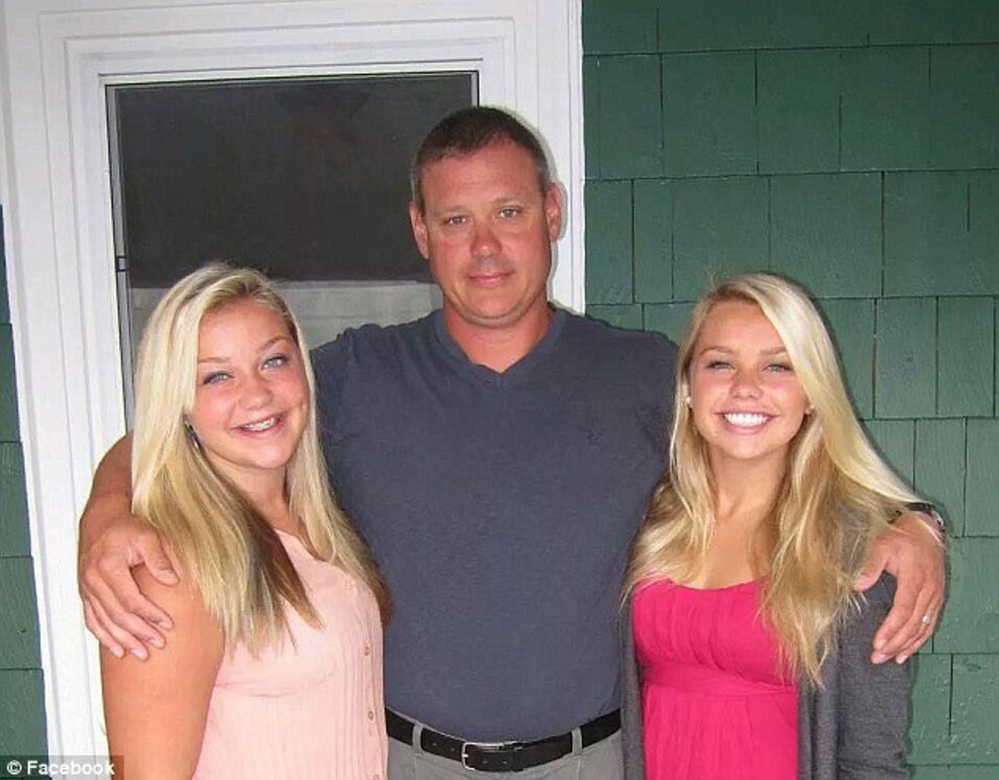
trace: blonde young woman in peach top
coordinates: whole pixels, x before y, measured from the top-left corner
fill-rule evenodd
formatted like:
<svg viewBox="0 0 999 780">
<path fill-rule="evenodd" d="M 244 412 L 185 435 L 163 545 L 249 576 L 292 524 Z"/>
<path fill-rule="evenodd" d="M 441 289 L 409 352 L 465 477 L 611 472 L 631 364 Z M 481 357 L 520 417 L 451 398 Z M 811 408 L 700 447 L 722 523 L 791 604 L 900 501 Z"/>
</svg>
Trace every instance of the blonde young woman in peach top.
<svg viewBox="0 0 999 780">
<path fill-rule="evenodd" d="M 380 619 L 387 613 L 387 598 L 366 549 L 331 499 L 317 438 L 311 372 L 298 325 L 268 281 L 258 273 L 214 264 L 189 275 L 170 290 L 152 315 L 140 349 L 132 462 L 133 503 L 136 513 L 166 536 L 182 583 L 166 588 L 139 566 L 136 580 L 174 619 L 171 641 L 146 661 L 101 653 L 109 752 L 122 757 L 127 778 L 320 778 L 356 780 L 384 777 L 387 747 L 383 719 Z"/>
</svg>

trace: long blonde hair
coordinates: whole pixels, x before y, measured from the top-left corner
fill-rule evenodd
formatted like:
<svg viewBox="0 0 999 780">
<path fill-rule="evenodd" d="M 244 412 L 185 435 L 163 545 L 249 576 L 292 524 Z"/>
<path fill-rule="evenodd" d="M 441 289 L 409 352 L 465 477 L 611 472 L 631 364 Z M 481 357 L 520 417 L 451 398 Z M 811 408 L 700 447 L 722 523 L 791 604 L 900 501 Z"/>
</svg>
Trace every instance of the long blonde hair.
<svg viewBox="0 0 999 780">
<path fill-rule="evenodd" d="M 190 274 L 174 285 L 156 307 L 145 330 L 140 347 L 136 381 L 136 410 L 132 454 L 133 510 L 163 534 L 229 641 L 244 643 L 253 653 L 282 636 L 287 624 L 284 601 L 291 605 L 309 624 L 318 627 L 321 623 L 275 531 L 237 488 L 210 465 L 185 423 L 194 403 L 200 325 L 206 314 L 238 301 L 253 299 L 280 314 L 301 354 L 310 396 L 309 418 L 301 440 L 288 465 L 286 481 L 290 511 L 302 523 L 310 549 L 319 559 L 337 564 L 371 587 L 386 619 L 389 600 L 366 547 L 332 498 L 317 432 L 314 380 L 302 333 L 290 310 L 267 278 L 257 272 L 214 263 Z"/>
<path fill-rule="evenodd" d="M 814 304 L 800 287 L 785 279 L 767 274 L 746 274 L 723 281 L 703 297 L 696 306 L 679 353 L 669 469 L 653 495 L 647 516 L 636 540 L 626 579 L 626 593 L 641 582 L 666 578 L 687 582 L 699 569 L 710 547 L 714 525 L 714 489 L 707 449 L 685 401 L 689 391 L 689 371 L 698 337 L 712 308 L 721 302 L 740 301 L 757 305 L 780 336 L 813 412 L 805 417 L 789 448 L 787 470 L 765 527 L 762 561 L 766 578 L 762 591 L 760 610 L 777 635 L 786 666 L 793 675 L 803 672 L 818 683 L 821 664 L 835 646 L 836 628 L 855 599 L 852 585 L 872 540 L 888 527 L 888 519 L 917 497 L 886 465 L 865 436 L 852 410 L 830 336 Z"/>
</svg>

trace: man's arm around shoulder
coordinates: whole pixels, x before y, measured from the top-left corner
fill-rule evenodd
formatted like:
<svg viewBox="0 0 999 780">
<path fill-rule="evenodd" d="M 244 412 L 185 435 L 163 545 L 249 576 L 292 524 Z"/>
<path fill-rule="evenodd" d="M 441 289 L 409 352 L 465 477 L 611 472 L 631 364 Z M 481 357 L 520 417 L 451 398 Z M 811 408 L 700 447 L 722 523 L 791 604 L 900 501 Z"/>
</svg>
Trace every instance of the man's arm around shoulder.
<svg viewBox="0 0 999 780">
<path fill-rule="evenodd" d="M 127 651 L 140 659 L 149 656 L 145 644 L 163 648 L 165 641 L 160 630 L 173 627 L 169 615 L 144 596 L 137 586 L 131 570 L 143 562 L 154 578 L 165 585 L 175 584 L 178 580 L 158 534 L 145 523 L 131 513 L 131 435 L 118 441 L 103 458 L 95 474 L 90 496 L 80 521 L 78 575 L 78 586 L 83 603 L 87 627 L 110 652 L 120 657 Z"/>
</svg>

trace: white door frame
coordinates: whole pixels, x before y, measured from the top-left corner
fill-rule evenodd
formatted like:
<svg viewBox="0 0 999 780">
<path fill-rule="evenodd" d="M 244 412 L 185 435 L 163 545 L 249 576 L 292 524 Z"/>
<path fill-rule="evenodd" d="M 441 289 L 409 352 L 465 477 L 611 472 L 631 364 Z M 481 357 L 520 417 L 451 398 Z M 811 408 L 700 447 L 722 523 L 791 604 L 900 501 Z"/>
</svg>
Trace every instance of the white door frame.
<svg viewBox="0 0 999 780">
<path fill-rule="evenodd" d="M 0 84 L 0 196 L 6 219 L 6 255 L 31 534 L 39 609 L 49 751 L 54 755 L 93 755 L 105 751 L 95 645 L 85 632 L 75 584 L 76 520 L 88 493 L 92 470 L 102 453 L 123 431 L 123 394 L 120 371 L 104 88 L 111 83 L 192 79 L 460 69 L 478 71 L 481 102 L 509 106 L 541 130 L 568 196 L 568 229 L 559 244 L 551 295 L 575 311 L 583 308 L 583 173 L 580 0 L 240 0 L 224 3 L 195 0 L 176 5 L 162 0 L 2 0 Z"/>
</svg>

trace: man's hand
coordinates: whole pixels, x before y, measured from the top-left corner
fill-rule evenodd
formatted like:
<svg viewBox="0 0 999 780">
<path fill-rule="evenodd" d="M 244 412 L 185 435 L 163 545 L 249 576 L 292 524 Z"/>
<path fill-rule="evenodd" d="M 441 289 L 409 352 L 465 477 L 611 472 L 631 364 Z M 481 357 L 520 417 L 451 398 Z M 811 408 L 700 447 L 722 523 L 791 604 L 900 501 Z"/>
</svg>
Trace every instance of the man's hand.
<svg viewBox="0 0 999 780">
<path fill-rule="evenodd" d="M 927 641 L 935 629 L 944 598 L 945 582 L 944 548 L 932 519 L 922 513 L 910 512 L 899 517 L 888 531 L 876 539 L 855 585 L 857 590 L 865 590 L 873 585 L 884 570 L 896 577 L 897 588 L 893 606 L 874 638 L 874 650 L 870 659 L 876 664 L 894 657 L 898 663 L 904 662 Z"/>
<path fill-rule="evenodd" d="M 132 575 L 132 568 L 144 564 L 154 578 L 165 585 L 174 585 L 178 580 L 157 533 L 131 513 L 131 434 L 115 443 L 105 455 L 95 473 L 91 494 L 80 522 L 78 577 L 78 586 L 83 603 L 87 627 L 110 652 L 119 657 L 127 651 L 141 660 L 149 656 L 144 643 L 162 648 L 166 642 L 158 629 L 165 630 L 173 627 L 169 615 L 143 596 Z"/>
<path fill-rule="evenodd" d="M 126 650 L 142 660 L 149 656 L 145 644 L 160 648 L 164 647 L 165 640 L 160 630 L 167 630 L 173 627 L 169 615 L 145 597 L 137 587 L 131 569 L 143 563 L 152 576 L 164 585 L 177 584 L 178 578 L 163 548 L 161 539 L 155 531 L 136 517 L 129 515 L 115 521 L 86 549 L 81 548 L 79 562 L 79 586 L 88 628 L 106 648 L 120 658 Z"/>
</svg>

